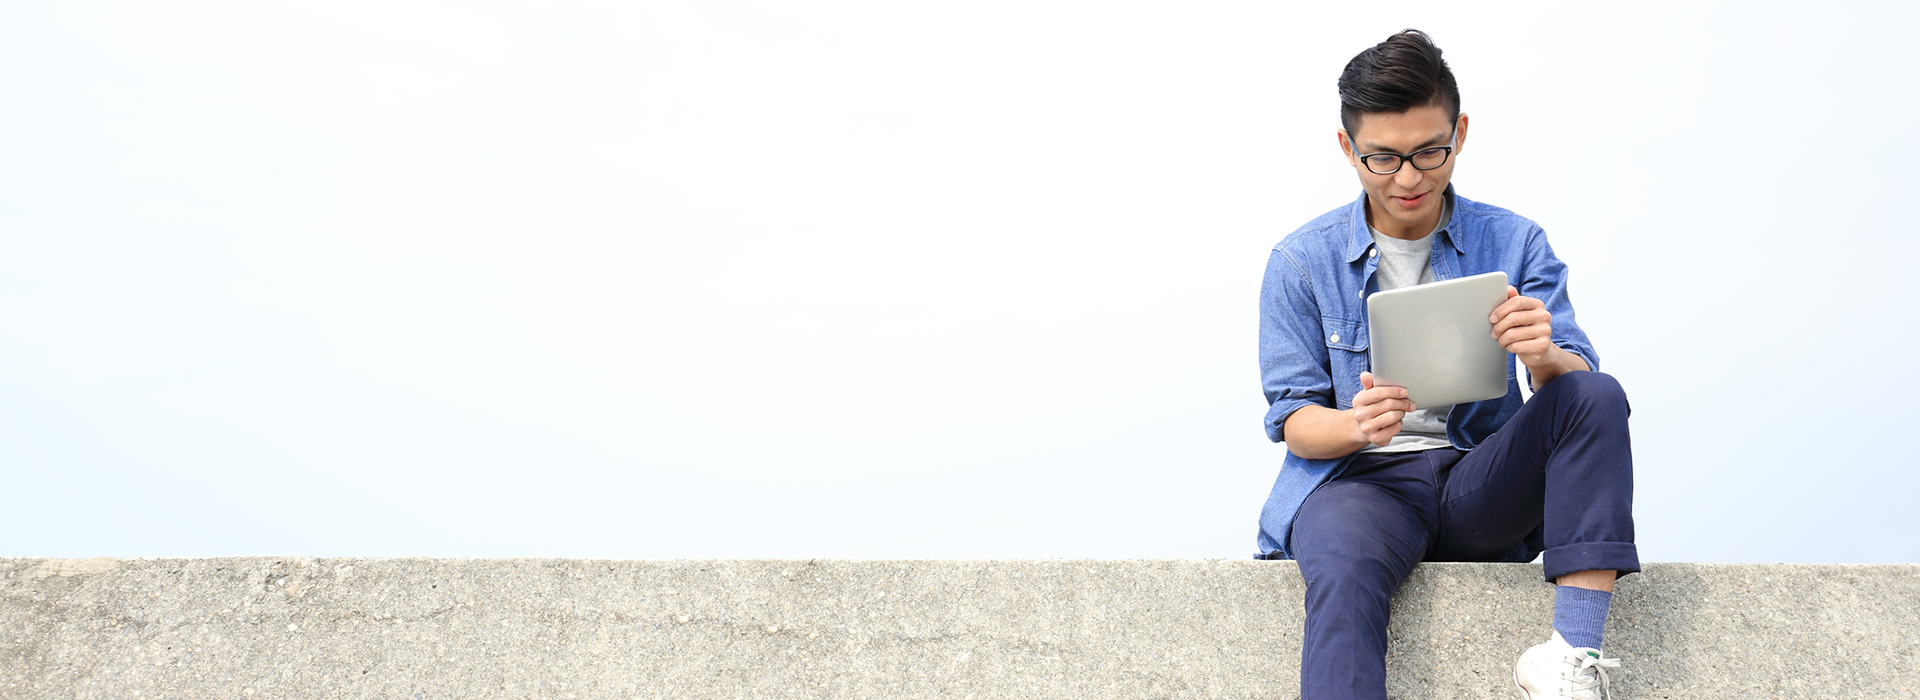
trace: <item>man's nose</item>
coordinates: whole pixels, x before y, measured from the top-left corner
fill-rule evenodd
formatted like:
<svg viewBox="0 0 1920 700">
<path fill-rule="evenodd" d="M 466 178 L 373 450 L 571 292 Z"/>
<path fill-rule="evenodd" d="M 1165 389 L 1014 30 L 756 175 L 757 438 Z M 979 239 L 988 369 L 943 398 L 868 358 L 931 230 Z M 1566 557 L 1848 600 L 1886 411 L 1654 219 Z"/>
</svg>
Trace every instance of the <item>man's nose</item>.
<svg viewBox="0 0 1920 700">
<path fill-rule="evenodd" d="M 1425 176 L 1424 172 L 1414 168 L 1411 161 L 1401 163 L 1401 168 L 1393 175 L 1394 183 L 1401 188 L 1411 188 L 1419 184 Z"/>
</svg>

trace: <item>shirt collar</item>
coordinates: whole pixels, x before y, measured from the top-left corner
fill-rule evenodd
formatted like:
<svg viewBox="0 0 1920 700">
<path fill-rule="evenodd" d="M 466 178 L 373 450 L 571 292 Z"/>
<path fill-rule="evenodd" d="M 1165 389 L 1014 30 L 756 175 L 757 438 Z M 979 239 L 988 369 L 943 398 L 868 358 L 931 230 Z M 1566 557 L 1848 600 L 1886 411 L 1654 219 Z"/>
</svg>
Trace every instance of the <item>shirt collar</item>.
<svg viewBox="0 0 1920 700">
<path fill-rule="evenodd" d="M 1353 227 L 1346 261 L 1350 263 L 1360 260 L 1374 242 L 1366 218 L 1367 197 L 1364 191 L 1352 206 Z M 1460 213 L 1453 186 L 1449 184 L 1443 195 L 1447 200 L 1445 204 L 1449 213 L 1447 220 L 1432 235 L 1446 235 L 1457 251 L 1464 253 L 1466 248 L 1456 226 Z"/>
</svg>

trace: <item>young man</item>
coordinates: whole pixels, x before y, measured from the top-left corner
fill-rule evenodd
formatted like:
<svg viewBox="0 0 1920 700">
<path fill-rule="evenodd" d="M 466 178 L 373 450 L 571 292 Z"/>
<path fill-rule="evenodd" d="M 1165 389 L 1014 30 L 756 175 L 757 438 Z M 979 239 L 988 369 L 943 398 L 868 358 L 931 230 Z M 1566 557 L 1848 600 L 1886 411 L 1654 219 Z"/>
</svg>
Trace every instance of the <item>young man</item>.
<svg viewBox="0 0 1920 700">
<path fill-rule="evenodd" d="M 1631 466 L 1625 394 L 1612 378 L 1597 371 L 1597 355 L 1573 317 L 1563 263 L 1555 257 L 1539 225 L 1508 211 L 1457 196 L 1449 181 L 1469 135 L 1454 77 L 1427 35 L 1409 29 L 1354 57 L 1338 81 L 1342 105 L 1338 144 L 1364 189 L 1359 199 L 1307 223 L 1277 244 L 1268 261 L 1261 300 L 1260 355 L 1270 439 L 1285 442 L 1289 453 L 1261 516 L 1258 540 L 1263 558 L 1296 560 L 1307 585 L 1301 700 L 1384 698 L 1389 599 L 1419 561 L 1527 562 L 1543 552 L 1545 579 L 1557 584 L 1554 629 L 1516 663 L 1515 679 L 1525 698 L 1600 698 L 1612 660 L 1599 655 L 1614 579 L 1639 570 L 1631 513 Z M 1399 387 L 1375 384 L 1369 371 L 1366 299 L 1378 291 L 1502 270 L 1515 285 L 1489 316 L 1493 336 L 1524 368 L 1535 394 L 1524 403 L 1510 358 L 1507 394 L 1503 398 L 1451 406 L 1414 406 Z"/>
</svg>

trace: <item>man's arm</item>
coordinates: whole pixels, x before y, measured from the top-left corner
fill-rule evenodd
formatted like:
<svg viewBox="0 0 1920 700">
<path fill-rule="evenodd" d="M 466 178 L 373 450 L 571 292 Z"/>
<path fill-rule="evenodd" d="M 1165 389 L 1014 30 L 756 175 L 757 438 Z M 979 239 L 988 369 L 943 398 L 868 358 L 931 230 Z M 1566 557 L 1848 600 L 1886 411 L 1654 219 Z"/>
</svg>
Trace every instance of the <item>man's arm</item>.
<svg viewBox="0 0 1920 700">
<path fill-rule="evenodd" d="M 1361 372 L 1360 379 L 1363 389 L 1355 397 L 1353 409 L 1337 410 L 1320 406 L 1306 406 L 1295 411 L 1284 424 L 1285 441 L 1290 451 L 1306 459 L 1331 459 L 1343 457 L 1369 445 L 1384 446 L 1400 431 L 1405 414 L 1417 409 L 1406 397 L 1406 389 L 1394 386 L 1375 386 L 1370 372 Z"/>
<path fill-rule="evenodd" d="M 1337 405 L 1335 388 L 1328 372 L 1330 362 L 1317 301 L 1302 266 L 1277 247 L 1270 255 L 1261 290 L 1259 334 L 1259 356 L 1263 389 L 1269 405 L 1265 427 L 1269 438 L 1277 443 L 1284 440 L 1284 427 L 1296 412 Z"/>
</svg>

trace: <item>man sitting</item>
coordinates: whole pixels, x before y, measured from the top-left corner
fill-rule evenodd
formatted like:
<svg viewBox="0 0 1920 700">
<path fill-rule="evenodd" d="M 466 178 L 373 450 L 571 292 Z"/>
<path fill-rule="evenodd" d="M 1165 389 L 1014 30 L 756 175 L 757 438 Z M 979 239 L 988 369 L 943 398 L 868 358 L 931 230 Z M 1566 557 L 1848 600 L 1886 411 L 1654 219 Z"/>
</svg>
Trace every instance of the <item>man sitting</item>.
<svg viewBox="0 0 1920 700">
<path fill-rule="evenodd" d="M 1384 698 L 1389 598 L 1422 561 L 1526 562 L 1543 553 L 1544 579 L 1557 584 L 1554 627 L 1547 642 L 1526 651 L 1516 665 L 1515 680 L 1525 698 L 1599 698 L 1609 669 L 1619 663 L 1598 653 L 1615 578 L 1639 570 L 1631 509 L 1632 473 L 1625 394 L 1613 377 L 1597 372 L 1597 354 L 1575 321 L 1567 286 L 1567 268 L 1553 253 L 1541 228 L 1526 217 L 1457 196 L 1449 181 L 1469 134 L 1455 78 L 1426 34 L 1409 29 L 1354 57 L 1337 81 L 1342 103 L 1338 144 L 1361 182 L 1361 197 L 1300 227 L 1275 246 L 1268 263 L 1261 297 L 1260 356 L 1269 438 L 1287 443 L 1288 455 L 1259 521 L 1262 558 L 1296 560 L 1306 583 L 1306 624 L 1301 672 L 1302 700 Z M 1366 299 L 1375 292 L 1499 270 L 1516 283 L 1489 317 L 1494 338 L 1523 365 L 1535 394 L 1524 402 L 1510 363 L 1505 397 L 1453 406 L 1415 406 L 1401 387 L 1375 384 L 1369 370 Z"/>
</svg>

